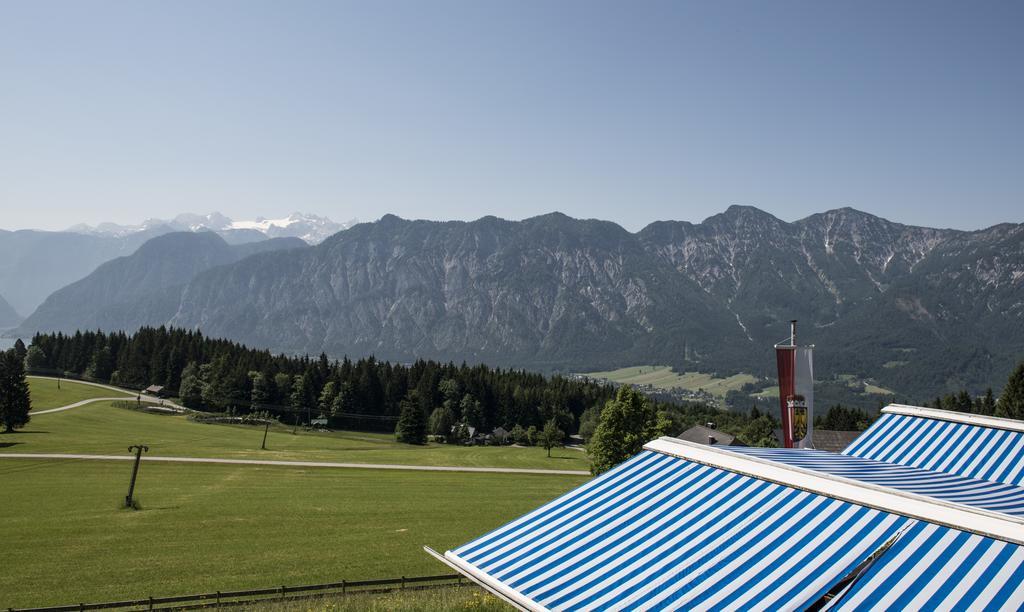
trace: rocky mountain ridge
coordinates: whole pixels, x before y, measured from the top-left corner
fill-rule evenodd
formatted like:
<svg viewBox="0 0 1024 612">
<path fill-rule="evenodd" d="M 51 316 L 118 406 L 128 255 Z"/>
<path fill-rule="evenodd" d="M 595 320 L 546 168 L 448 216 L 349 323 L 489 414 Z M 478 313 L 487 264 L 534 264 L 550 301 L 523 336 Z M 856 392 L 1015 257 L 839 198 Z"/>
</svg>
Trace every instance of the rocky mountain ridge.
<svg viewBox="0 0 1024 612">
<path fill-rule="evenodd" d="M 377 222 L 357 225 L 310 248 L 260 254 L 201 272 L 183 286 L 174 313 L 165 322 L 282 351 L 376 356 L 401 361 L 429 357 L 562 371 L 586 371 L 642 363 L 668 363 L 677 369 L 773 375 L 772 344 L 787 334 L 789 319 L 801 320 L 801 340 L 818 344 L 818 371 L 824 375 L 846 373 L 877 379 L 887 387 L 926 398 L 946 390 L 1001 385 L 1024 345 L 1024 225 L 1005 224 L 974 232 L 906 226 L 851 209 L 832 210 L 790 223 L 752 207 L 733 207 L 698 224 L 670 221 L 654 223 L 634 234 L 611 222 L 575 219 L 556 213 L 514 222 L 488 216 L 472 222 L 409 221 L 388 215 Z"/>
</svg>

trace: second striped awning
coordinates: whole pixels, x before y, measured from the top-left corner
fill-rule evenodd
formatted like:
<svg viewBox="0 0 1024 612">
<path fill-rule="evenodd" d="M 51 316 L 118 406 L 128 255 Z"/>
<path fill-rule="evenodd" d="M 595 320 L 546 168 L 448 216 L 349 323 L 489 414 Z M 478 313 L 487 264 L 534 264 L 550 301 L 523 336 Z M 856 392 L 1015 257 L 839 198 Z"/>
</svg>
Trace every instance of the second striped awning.
<svg viewBox="0 0 1024 612">
<path fill-rule="evenodd" d="M 447 553 L 444 561 L 520 608 L 531 610 L 800 610 L 825 606 L 859 608 L 858 598 L 894 597 L 899 601 L 914 601 L 926 589 L 931 593 L 924 601 L 948 605 L 986 601 L 997 609 L 1024 609 L 1024 592 L 1007 582 L 1018 574 L 1015 564 L 1022 549 L 1018 524 L 966 506 L 947 504 L 933 507 L 927 499 L 826 474 L 665 438 L 650 443 L 639 456 L 527 515 Z M 968 564 L 990 549 L 990 569 L 979 575 Z M 917 579 L 937 567 L 947 568 L 944 574 Z M 953 528 L 956 524 L 970 524 L 974 534 Z M 913 579 L 891 583 L 899 571 Z M 954 591 L 977 596 L 948 596 Z"/>
</svg>

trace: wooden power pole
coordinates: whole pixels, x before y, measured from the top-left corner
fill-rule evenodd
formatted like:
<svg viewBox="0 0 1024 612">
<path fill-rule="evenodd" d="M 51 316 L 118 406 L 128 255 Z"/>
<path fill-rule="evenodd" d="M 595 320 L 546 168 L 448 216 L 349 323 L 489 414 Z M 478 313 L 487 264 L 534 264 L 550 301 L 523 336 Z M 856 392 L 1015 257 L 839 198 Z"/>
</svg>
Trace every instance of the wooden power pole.
<svg viewBox="0 0 1024 612">
<path fill-rule="evenodd" d="M 144 445 L 133 445 L 129 447 L 129 452 L 135 452 L 135 458 L 128 493 L 126 497 L 125 504 L 126 508 L 133 508 L 133 494 L 136 482 L 142 452 L 148 452 L 148 446 Z"/>
</svg>

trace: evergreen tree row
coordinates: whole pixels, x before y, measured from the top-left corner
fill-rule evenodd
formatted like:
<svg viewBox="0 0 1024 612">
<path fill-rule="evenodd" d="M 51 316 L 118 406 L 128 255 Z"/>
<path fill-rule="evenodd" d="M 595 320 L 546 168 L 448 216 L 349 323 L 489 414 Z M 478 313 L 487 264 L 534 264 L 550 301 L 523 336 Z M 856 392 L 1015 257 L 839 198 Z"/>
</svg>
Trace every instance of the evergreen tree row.
<svg viewBox="0 0 1024 612">
<path fill-rule="evenodd" d="M 148 326 L 133 334 L 94 332 L 36 334 L 24 358 L 33 373 L 73 376 L 139 390 L 156 384 L 191 408 L 231 413 L 266 412 L 288 423 L 308 423 L 317 419 L 328 419 L 330 426 L 392 431 L 404 409 L 412 429 L 443 436 L 455 430 L 490 432 L 497 427 L 541 430 L 552 419 L 563 432 L 577 432 L 579 417 L 586 409 L 601 405 L 613 395 L 612 387 L 560 376 L 547 377 L 526 371 L 420 360 L 410 364 L 393 364 L 372 358 L 332 360 L 322 353 L 318 358 L 276 355 L 226 340 L 207 338 L 200 331 Z"/>
<path fill-rule="evenodd" d="M 1024 420 L 1024 362 L 1021 362 L 1011 374 L 998 400 L 995 397 L 990 387 L 983 396 L 972 397 L 966 390 L 938 397 L 932 403 L 932 407 L 953 411 L 1021 420 Z"/>
</svg>

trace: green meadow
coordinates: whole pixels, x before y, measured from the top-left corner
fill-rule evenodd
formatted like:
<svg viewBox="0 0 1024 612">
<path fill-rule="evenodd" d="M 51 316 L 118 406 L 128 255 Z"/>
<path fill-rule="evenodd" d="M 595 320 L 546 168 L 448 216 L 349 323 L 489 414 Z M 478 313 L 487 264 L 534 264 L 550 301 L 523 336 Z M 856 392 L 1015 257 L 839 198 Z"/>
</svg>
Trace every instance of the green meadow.
<svg viewBox="0 0 1024 612">
<path fill-rule="evenodd" d="M 131 466 L 128 462 L 0 459 L 0 483 L 5 499 L 0 506 L 0 539 L 5 545 L 4 571 L 0 573 L 0 608 L 38 606 L 337 581 L 449 573 L 449 569 L 421 551 L 424 544 L 443 551 L 471 540 L 581 484 L 586 478 L 547 475 L 489 474 L 247 466 L 142 463 L 136 491 L 141 511 L 119 509 L 127 488 Z"/>
<path fill-rule="evenodd" d="M 741 373 L 722 378 L 718 378 L 706 373 L 694 372 L 677 373 L 669 366 L 642 365 L 623 368 L 609 371 L 589 372 L 583 375 L 596 379 L 605 379 L 614 383 L 638 385 L 650 385 L 655 388 L 667 390 L 676 388 L 694 391 L 702 389 L 714 396 L 722 398 L 731 390 L 739 390 L 745 383 L 753 383 L 758 380 L 750 374 Z"/>
<path fill-rule="evenodd" d="M 74 382 L 65 379 L 59 380 L 51 378 L 28 376 L 33 411 L 60 407 L 88 399 L 104 397 L 116 397 L 123 394 L 126 398 L 136 396 L 126 391 L 121 392 L 106 388 Z"/>
<path fill-rule="evenodd" d="M 587 456 L 577 450 L 557 449 L 549 460 L 542 448 L 448 446 L 432 444 L 420 447 L 398 444 L 392 435 L 360 432 L 314 432 L 278 425 L 270 427 L 266 450 L 259 450 L 264 427 L 196 423 L 183 416 L 133 410 L 106 400 L 32 418 L 26 429 L 0 436 L 0 541 L 4 542 L 4 569 L 0 574 L 0 609 L 338 581 L 448 573 L 448 569 L 422 551 L 423 544 L 442 551 L 463 543 L 529 511 L 587 481 L 585 476 L 450 472 L 142 462 L 136 493 L 141 510 L 121 509 L 132 467 L 127 461 L 2 458 L 3 453 L 127 454 L 129 444 L 148 444 L 151 455 L 403 464 L 588 470 Z M 115 392 L 63 381 L 59 395 L 49 379 L 31 379 L 33 398 L 41 406 L 53 407 Z M 444 609 L 448 604 L 492 610 L 501 603 L 481 600 L 473 589 L 454 589 L 450 594 L 415 595 L 400 609 Z M 390 600 L 385 597 L 329 603 L 330 609 L 354 609 L 361 602 L 371 609 L 388 609 Z"/>
<path fill-rule="evenodd" d="M 352 463 L 372 463 L 574 470 L 587 471 L 590 465 L 584 452 L 565 448 L 553 449 L 551 459 L 541 447 L 486 446 L 463 446 L 431 443 L 423 446 L 413 446 L 396 442 L 393 435 L 361 432 L 315 432 L 278 424 L 271 427 L 267 435 L 266 451 L 260 449 L 265 428 L 257 425 L 205 424 L 195 422 L 182 415 L 154 413 L 118 407 L 116 402 L 96 402 L 64 411 L 34 416 L 27 427 L 14 433 L 0 436 L 0 452 L 49 453 L 124 454 L 130 444 L 147 444 L 154 455 L 199 457 L 321 461 Z"/>
</svg>

